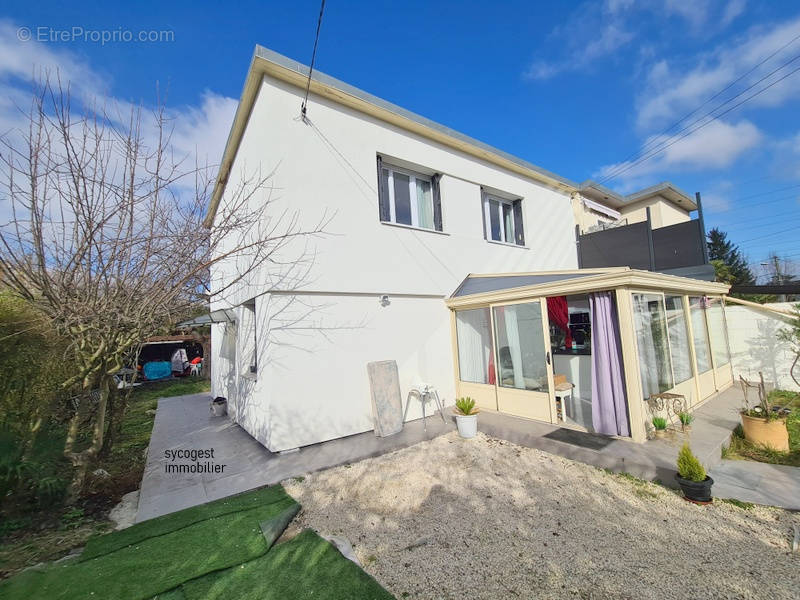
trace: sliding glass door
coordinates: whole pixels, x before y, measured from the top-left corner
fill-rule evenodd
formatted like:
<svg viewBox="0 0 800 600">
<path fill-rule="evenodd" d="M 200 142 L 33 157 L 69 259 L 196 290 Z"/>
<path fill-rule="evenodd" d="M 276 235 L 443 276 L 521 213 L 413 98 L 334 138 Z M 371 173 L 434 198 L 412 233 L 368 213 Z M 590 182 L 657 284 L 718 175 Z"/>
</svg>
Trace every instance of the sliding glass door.
<svg viewBox="0 0 800 600">
<path fill-rule="evenodd" d="M 543 311 L 541 300 L 492 307 L 497 371 L 497 402 L 499 411 L 511 414 L 552 422 L 554 412 L 552 390 L 552 370 L 550 362 L 548 325 L 546 311 Z"/>
<path fill-rule="evenodd" d="M 495 384 L 495 370 L 492 341 L 491 317 L 489 307 L 455 311 L 455 318 L 459 387 L 459 395 L 472 397 L 481 409 L 497 410 L 497 402 Z"/>
</svg>

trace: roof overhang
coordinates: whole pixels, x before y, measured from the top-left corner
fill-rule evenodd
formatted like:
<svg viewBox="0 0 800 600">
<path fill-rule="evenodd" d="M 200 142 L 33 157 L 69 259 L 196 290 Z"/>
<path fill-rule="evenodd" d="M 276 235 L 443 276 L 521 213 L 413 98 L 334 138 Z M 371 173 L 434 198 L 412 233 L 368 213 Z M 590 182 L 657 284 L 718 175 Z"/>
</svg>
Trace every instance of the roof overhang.
<svg viewBox="0 0 800 600">
<path fill-rule="evenodd" d="M 178 323 L 176 327 L 180 329 L 213 324 L 211 323 L 232 323 L 236 321 L 236 314 L 234 309 L 221 309 L 200 315 L 192 319 Z"/>
<path fill-rule="evenodd" d="M 423 117 L 315 70 L 310 85 L 311 93 L 469 155 L 568 194 L 578 190 L 578 184 L 484 143 Z M 208 211 L 204 223 L 208 228 L 212 225 L 244 132 L 256 101 L 262 80 L 266 75 L 302 89 L 307 86 L 309 67 L 263 47 L 257 45 L 251 62 L 235 116 L 226 144 Z"/>
<path fill-rule="evenodd" d="M 658 196 L 662 197 L 688 212 L 697 210 L 697 204 L 690 196 L 669 182 L 663 182 L 636 192 L 625 197 L 625 203 L 628 205 L 647 200 L 654 197 Z"/>
<path fill-rule="evenodd" d="M 581 183 L 579 191 L 587 199 L 618 210 L 624 210 L 637 203 L 645 201 L 655 197 L 661 197 L 686 211 L 687 213 L 697 209 L 697 204 L 689 195 L 670 182 L 663 182 L 636 192 L 626 195 L 622 195 L 592 180 L 588 180 Z"/>
<path fill-rule="evenodd" d="M 576 277 L 534 285 L 518 287 L 449 298 L 445 302 L 450 309 L 479 307 L 500 302 L 506 302 L 553 296 L 580 294 L 612 289 L 624 288 L 705 295 L 727 295 L 730 285 L 622 267 L 623 268 L 608 269 L 581 277 Z M 520 275 L 515 273 L 503 274 L 470 275 L 467 277 L 491 277 Z M 558 272 L 566 276 L 585 272 L 585 270 L 572 270 Z"/>
</svg>

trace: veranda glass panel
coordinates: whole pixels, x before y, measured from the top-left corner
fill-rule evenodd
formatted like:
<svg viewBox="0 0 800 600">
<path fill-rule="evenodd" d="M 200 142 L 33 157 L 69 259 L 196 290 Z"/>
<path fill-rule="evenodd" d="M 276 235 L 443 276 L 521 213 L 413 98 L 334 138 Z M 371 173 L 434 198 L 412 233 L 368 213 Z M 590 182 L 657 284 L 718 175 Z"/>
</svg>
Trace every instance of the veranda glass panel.
<svg viewBox="0 0 800 600">
<path fill-rule="evenodd" d="M 457 337 L 460 380 L 468 382 L 488 384 L 490 380 L 489 375 L 491 359 L 491 336 L 489 307 L 477 309 L 456 311 L 456 329 Z"/>
<path fill-rule="evenodd" d="M 647 398 L 653 394 L 663 392 L 673 387 L 673 382 L 667 335 L 666 319 L 664 306 L 660 295 L 640 294 L 633 294 L 634 315 L 643 397 Z"/>
<path fill-rule="evenodd" d="M 665 301 L 670 348 L 674 379 L 676 385 L 692 378 L 691 356 L 689 344 L 689 337 L 682 296 L 665 296 Z"/>
<path fill-rule="evenodd" d="M 410 180 L 409 176 L 393 171 L 394 191 L 395 222 L 401 224 L 412 225 L 410 197 L 409 184 Z"/>
<path fill-rule="evenodd" d="M 690 309 L 690 314 L 693 332 L 693 341 L 697 363 L 698 373 L 704 373 L 712 368 L 710 350 L 706 322 L 706 313 L 704 299 L 701 297 L 689 297 Z"/>
<path fill-rule="evenodd" d="M 707 313 L 709 324 L 709 330 L 711 338 L 711 346 L 714 363 L 717 368 L 724 365 L 728 364 L 730 360 L 726 321 L 722 304 L 720 298 L 710 298 Z"/>
<path fill-rule="evenodd" d="M 497 345 L 498 384 L 505 387 L 534 391 L 549 392 L 541 306 L 539 302 L 532 302 L 494 308 L 495 330 Z"/>
</svg>

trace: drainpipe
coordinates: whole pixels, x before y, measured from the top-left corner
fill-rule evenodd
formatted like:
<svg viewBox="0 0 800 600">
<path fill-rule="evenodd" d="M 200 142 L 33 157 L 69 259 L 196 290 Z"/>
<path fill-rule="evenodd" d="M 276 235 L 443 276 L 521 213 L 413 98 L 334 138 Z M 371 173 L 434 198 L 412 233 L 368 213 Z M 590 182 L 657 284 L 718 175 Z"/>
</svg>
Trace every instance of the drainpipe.
<svg viewBox="0 0 800 600">
<path fill-rule="evenodd" d="M 701 236 L 701 243 L 702 255 L 704 260 L 704 264 L 709 264 L 708 252 L 708 248 L 706 235 L 706 231 L 704 223 L 704 217 L 700 192 L 695 193 L 698 215 L 698 219 Z"/>
<path fill-rule="evenodd" d="M 579 269 L 582 268 L 581 246 L 580 237 L 580 227 L 577 223 L 575 226 L 575 233 L 576 247 L 578 267 Z"/>
<path fill-rule="evenodd" d="M 649 270 L 655 272 L 655 257 L 653 240 L 652 229 L 651 214 L 651 210 L 649 206 L 646 209 L 647 237 L 649 253 L 649 262 L 650 266 Z"/>
</svg>

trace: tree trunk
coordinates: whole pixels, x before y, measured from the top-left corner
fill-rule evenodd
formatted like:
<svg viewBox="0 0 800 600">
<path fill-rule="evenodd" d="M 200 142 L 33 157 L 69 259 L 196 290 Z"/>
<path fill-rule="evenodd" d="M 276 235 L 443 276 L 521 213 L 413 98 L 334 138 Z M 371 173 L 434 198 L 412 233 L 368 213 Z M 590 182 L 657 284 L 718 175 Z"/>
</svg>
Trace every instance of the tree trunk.
<svg viewBox="0 0 800 600">
<path fill-rule="evenodd" d="M 107 409 L 108 423 L 102 446 L 98 454 L 99 457 L 108 457 L 121 432 L 123 420 L 128 406 L 128 402 L 130 395 L 130 389 L 121 391 L 112 384 L 109 394 L 109 401 Z"/>
<path fill-rule="evenodd" d="M 104 373 L 100 375 L 99 388 L 100 395 L 97 408 L 94 414 L 92 429 L 92 442 L 88 448 L 80 452 L 73 452 L 74 444 L 78 435 L 79 414 L 77 410 L 70 424 L 65 447 L 65 454 L 71 461 L 74 469 L 73 478 L 68 489 L 67 498 L 67 504 L 74 504 L 80 496 L 83 486 L 87 470 L 99 452 L 103 444 L 105 429 L 105 421 L 110 389 L 110 377 Z"/>
</svg>

